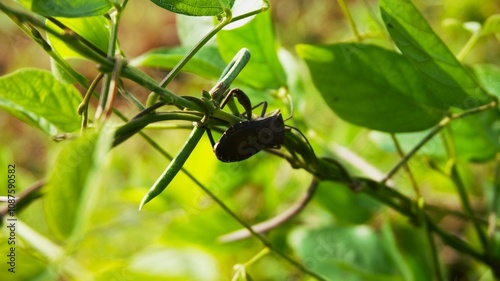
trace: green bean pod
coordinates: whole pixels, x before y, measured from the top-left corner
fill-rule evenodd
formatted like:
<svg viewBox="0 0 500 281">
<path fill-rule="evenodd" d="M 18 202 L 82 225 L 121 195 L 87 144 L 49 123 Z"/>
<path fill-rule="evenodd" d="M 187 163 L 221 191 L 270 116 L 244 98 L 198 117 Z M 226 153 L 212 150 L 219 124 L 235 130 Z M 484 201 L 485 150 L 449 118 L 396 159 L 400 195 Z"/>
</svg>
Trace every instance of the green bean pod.
<svg viewBox="0 0 500 281">
<path fill-rule="evenodd" d="M 149 190 L 147 194 L 143 198 L 138 209 L 141 210 L 144 205 L 155 197 L 159 195 L 170 183 L 183 166 L 187 159 L 198 143 L 205 132 L 205 128 L 201 126 L 195 126 L 192 131 L 190 135 L 184 144 L 181 150 L 171 162 L 162 174 Z"/>
</svg>

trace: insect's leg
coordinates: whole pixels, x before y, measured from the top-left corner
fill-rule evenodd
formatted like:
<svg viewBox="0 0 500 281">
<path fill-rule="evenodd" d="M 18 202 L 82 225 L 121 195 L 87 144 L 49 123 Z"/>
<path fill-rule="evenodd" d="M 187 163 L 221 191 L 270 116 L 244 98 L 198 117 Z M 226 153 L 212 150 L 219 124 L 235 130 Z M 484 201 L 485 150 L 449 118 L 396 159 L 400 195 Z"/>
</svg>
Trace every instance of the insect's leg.
<svg viewBox="0 0 500 281">
<path fill-rule="evenodd" d="M 248 96 L 241 90 L 237 88 L 233 89 L 233 95 L 236 96 L 237 99 L 240 104 L 244 107 L 247 117 L 248 120 L 250 120 L 252 115 L 252 109 L 251 102 Z"/>
<path fill-rule="evenodd" d="M 206 128 L 206 130 L 207 134 L 213 148 L 215 146 L 215 142 L 212 134 L 210 129 L 208 128 Z"/>
<path fill-rule="evenodd" d="M 251 102 L 247 95 L 241 90 L 238 88 L 232 88 L 221 103 L 220 108 L 222 109 L 225 105 L 229 103 L 230 99 L 236 96 L 238 102 L 242 105 L 245 110 L 246 116 L 249 121 L 251 119 L 252 111 Z M 237 112 L 237 108 L 231 108 L 232 110 Z M 231 106 L 231 104 L 228 105 Z"/>
<path fill-rule="evenodd" d="M 262 111 L 260 117 L 264 117 L 265 113 L 267 109 L 267 102 L 265 101 L 263 101 L 259 103 L 252 107 L 251 110 L 253 110 L 258 107 L 262 105 Z"/>
<path fill-rule="evenodd" d="M 257 105 L 257 106 L 261 104 L 262 104 L 262 109 L 260 117 L 262 117 L 260 118 L 264 117 L 265 114 L 267 109 L 267 103 L 266 101 L 262 101 L 262 102 Z"/>
<path fill-rule="evenodd" d="M 287 92 L 286 97 L 289 103 L 289 108 L 290 116 L 288 116 L 288 117 L 283 120 L 286 121 L 292 118 L 293 118 L 294 108 L 293 101 L 291 96 L 290 93 Z"/>
<path fill-rule="evenodd" d="M 236 89 L 231 89 L 224 98 L 220 104 L 220 109 L 222 109 L 227 105 L 228 105 L 233 114 L 239 116 L 239 112 L 234 102 L 234 90 Z"/>
</svg>

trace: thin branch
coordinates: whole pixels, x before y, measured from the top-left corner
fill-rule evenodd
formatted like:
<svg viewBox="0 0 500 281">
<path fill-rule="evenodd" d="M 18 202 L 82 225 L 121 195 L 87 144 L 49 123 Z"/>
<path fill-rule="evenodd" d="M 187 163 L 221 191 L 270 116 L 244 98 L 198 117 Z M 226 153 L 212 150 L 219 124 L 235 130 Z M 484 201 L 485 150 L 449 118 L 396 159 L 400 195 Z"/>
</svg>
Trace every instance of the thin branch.
<svg viewBox="0 0 500 281">
<path fill-rule="evenodd" d="M 417 199 L 421 197 L 421 195 L 419 187 L 407 162 L 406 164 L 405 162 L 404 167 L 405 172 L 410 180 L 411 184 L 413 188 Z M 390 135 L 396 148 L 396 150 L 401 158 L 404 158 L 405 155 L 399 142 L 396 137 L 394 133 L 391 133 Z"/>
<path fill-rule="evenodd" d="M 439 132 L 450 122 L 450 118 L 446 117 L 446 118 L 442 120 L 440 124 L 432 129 L 419 143 L 394 166 L 380 182 L 383 183 L 387 182 L 402 166 L 406 165 L 406 164 L 415 154 L 417 152 L 430 140 Z"/>
<path fill-rule="evenodd" d="M 40 189 L 47 183 L 43 180 L 39 180 L 26 189 L 21 192 L 19 196 L 16 197 L 15 204 L 15 212 L 17 213 L 27 206 L 34 200 L 40 197 L 41 197 Z M 9 213 L 10 209 L 8 205 L 0 209 L 0 221 L 3 221 L 2 218 Z"/>
<path fill-rule="evenodd" d="M 456 250 L 460 251 L 460 252 L 468 255 L 481 262 L 485 264 L 491 264 L 488 258 L 483 255 L 470 246 L 470 245 L 461 239 L 453 235 L 448 233 L 437 226 L 435 222 L 431 220 L 429 216 L 426 216 L 427 224 L 432 231 L 436 233 L 440 237 L 442 241 Z"/>
<path fill-rule="evenodd" d="M 252 226 L 250 227 L 257 233 L 262 234 L 267 232 L 277 227 L 290 220 L 306 207 L 312 198 L 317 188 L 319 181 L 314 178 L 311 182 L 304 196 L 300 198 L 297 202 L 281 213 L 274 217 L 265 221 Z M 237 231 L 232 232 L 219 237 L 219 241 L 224 243 L 236 241 L 251 237 L 251 233 L 246 229 L 242 229 Z"/>
<path fill-rule="evenodd" d="M 459 174 L 456 164 L 453 164 L 451 168 L 451 178 L 457 189 L 457 191 L 461 200 L 462 206 L 466 214 L 472 222 L 476 232 L 478 236 L 482 247 L 485 252 L 489 251 L 488 250 L 488 239 L 479 222 L 475 219 L 474 212 L 471 206 L 465 186 Z"/>
<path fill-rule="evenodd" d="M 439 206 L 427 203 L 425 205 L 425 210 L 431 212 L 435 213 L 439 215 L 450 215 L 461 219 L 465 221 L 470 219 L 467 215 L 462 212 L 448 208 L 444 208 L 441 206 Z M 486 225 L 488 225 L 488 221 L 487 219 L 476 216 L 475 215 L 476 220 L 478 220 L 481 224 Z M 500 224 L 496 223 L 494 227 L 500 227 Z"/>
<path fill-rule="evenodd" d="M 475 114 L 497 106 L 498 102 L 495 98 L 494 100 L 488 103 L 478 107 L 456 114 L 446 117 L 435 127 L 402 159 L 393 167 L 381 181 L 381 183 L 385 183 L 403 166 L 408 162 L 408 160 L 439 132 L 452 121 L 454 120 L 463 118 L 473 114 Z"/>
</svg>

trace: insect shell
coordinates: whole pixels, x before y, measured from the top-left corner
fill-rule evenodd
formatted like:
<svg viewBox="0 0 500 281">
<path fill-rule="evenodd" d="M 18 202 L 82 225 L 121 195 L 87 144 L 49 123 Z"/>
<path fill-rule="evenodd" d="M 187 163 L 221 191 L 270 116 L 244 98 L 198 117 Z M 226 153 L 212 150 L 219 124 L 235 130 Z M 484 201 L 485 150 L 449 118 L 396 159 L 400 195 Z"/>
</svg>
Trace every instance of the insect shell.
<svg viewBox="0 0 500 281">
<path fill-rule="evenodd" d="M 219 141 L 213 148 L 218 159 L 223 162 L 236 162 L 244 160 L 264 149 L 269 148 L 277 148 L 284 143 L 285 131 L 284 119 L 278 109 L 272 115 L 265 117 L 261 117 L 237 123 L 230 127 L 224 132 Z"/>
</svg>

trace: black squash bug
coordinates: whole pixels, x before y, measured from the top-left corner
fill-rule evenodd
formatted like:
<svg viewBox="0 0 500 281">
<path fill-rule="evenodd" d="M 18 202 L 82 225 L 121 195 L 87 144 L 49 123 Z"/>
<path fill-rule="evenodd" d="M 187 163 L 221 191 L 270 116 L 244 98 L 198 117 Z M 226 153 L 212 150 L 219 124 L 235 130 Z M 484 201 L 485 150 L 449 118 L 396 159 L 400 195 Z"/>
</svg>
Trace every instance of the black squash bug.
<svg viewBox="0 0 500 281">
<path fill-rule="evenodd" d="M 241 105 L 245 108 L 247 120 L 234 124 L 225 131 L 221 137 L 218 143 L 215 143 L 211 131 L 207 129 L 207 133 L 213 147 L 213 150 L 219 160 L 223 162 L 236 162 L 244 160 L 264 149 L 271 148 L 277 148 L 284 143 L 285 135 L 285 127 L 283 118 L 279 110 L 275 111 L 268 116 L 264 116 L 267 108 L 267 102 L 261 102 L 263 108 L 261 115 L 257 118 L 251 120 L 251 112 L 252 108 L 249 100 L 245 93 L 237 88 L 231 90 L 221 104 L 221 109 L 228 102 L 229 98 L 236 97 Z"/>
</svg>

